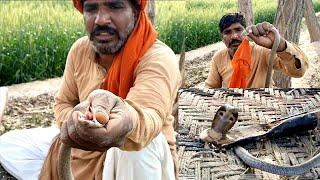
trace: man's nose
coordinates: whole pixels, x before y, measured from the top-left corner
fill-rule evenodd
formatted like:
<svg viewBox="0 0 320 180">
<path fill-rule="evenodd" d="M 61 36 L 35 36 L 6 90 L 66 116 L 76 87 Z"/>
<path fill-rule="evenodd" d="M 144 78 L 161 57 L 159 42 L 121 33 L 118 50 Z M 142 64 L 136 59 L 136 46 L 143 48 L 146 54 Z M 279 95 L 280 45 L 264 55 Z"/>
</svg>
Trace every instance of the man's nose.
<svg viewBox="0 0 320 180">
<path fill-rule="evenodd" d="M 101 11 L 100 9 L 95 20 L 95 24 L 98 25 L 102 26 L 110 23 L 111 22 L 111 18 L 110 13 L 109 13 L 105 10 L 101 9 Z"/>
<path fill-rule="evenodd" d="M 233 32 L 231 36 L 232 39 L 239 39 L 241 35 L 241 33 L 237 32 Z"/>
</svg>

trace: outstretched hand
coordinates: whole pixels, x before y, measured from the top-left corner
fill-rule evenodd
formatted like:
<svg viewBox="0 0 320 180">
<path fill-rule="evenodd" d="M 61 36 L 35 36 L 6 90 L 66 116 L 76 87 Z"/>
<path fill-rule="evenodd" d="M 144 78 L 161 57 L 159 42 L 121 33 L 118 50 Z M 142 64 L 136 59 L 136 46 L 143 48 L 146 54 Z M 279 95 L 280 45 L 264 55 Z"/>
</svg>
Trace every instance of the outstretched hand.
<svg viewBox="0 0 320 180">
<path fill-rule="evenodd" d="M 77 105 L 74 109 L 67 121 L 62 124 L 60 136 L 61 140 L 72 147 L 90 151 L 105 151 L 112 147 L 121 147 L 124 143 L 125 138 L 128 133 L 132 130 L 133 126 L 131 115 L 127 107 L 122 99 L 108 91 L 99 89 L 94 91 L 88 96 L 87 100 Z M 100 116 L 105 116 L 102 118 L 106 119 L 106 124 L 99 126 L 101 127 L 92 126 L 92 121 L 98 120 L 97 113 Z"/>
<path fill-rule="evenodd" d="M 267 22 L 262 22 L 264 23 L 258 23 L 258 24 L 247 27 L 246 30 L 249 34 L 248 35 L 255 43 L 266 48 L 271 49 L 275 40 L 275 36 L 273 32 L 270 30 L 275 27 L 271 24 Z M 277 50 L 277 52 L 280 52 L 285 50 L 286 48 L 286 43 L 284 38 L 280 37 L 280 44 Z"/>
</svg>

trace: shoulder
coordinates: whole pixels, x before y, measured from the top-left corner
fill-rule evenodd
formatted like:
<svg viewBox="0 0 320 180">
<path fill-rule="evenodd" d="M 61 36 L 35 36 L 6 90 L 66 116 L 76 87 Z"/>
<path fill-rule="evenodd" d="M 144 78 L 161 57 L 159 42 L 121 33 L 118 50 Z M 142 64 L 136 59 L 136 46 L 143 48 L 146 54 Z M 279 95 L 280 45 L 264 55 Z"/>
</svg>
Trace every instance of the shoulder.
<svg viewBox="0 0 320 180">
<path fill-rule="evenodd" d="M 226 62 L 228 55 L 228 49 L 226 48 L 218 50 L 216 53 L 215 52 L 212 58 L 212 63 L 218 63 L 218 64 L 222 62 Z"/>
<path fill-rule="evenodd" d="M 154 43 L 142 57 L 139 64 L 151 63 L 155 63 L 162 64 L 171 65 L 175 67 L 178 67 L 178 59 L 173 50 L 164 43 L 157 39 Z"/>
<path fill-rule="evenodd" d="M 68 58 L 70 61 L 77 62 L 83 62 L 80 60 L 85 59 L 92 59 L 92 57 L 95 53 L 92 46 L 91 47 L 90 41 L 87 35 L 83 37 L 79 38 L 71 47 L 69 51 Z"/>
<path fill-rule="evenodd" d="M 79 50 L 87 47 L 90 46 L 90 42 L 88 36 L 86 36 L 79 38 L 76 42 L 75 41 L 71 47 L 71 50 Z"/>
<path fill-rule="evenodd" d="M 148 50 L 142 58 L 149 57 L 159 56 L 164 57 L 164 56 L 168 58 L 172 58 L 176 60 L 176 58 L 175 54 L 171 48 L 166 45 L 166 44 L 161 41 L 157 39 L 154 43 Z"/>
<path fill-rule="evenodd" d="M 93 55 L 95 51 L 94 52 L 92 45 L 91 47 L 90 41 L 88 37 L 89 36 L 85 36 L 80 38 L 71 46 L 69 53 L 69 56 L 73 58 L 74 59 L 78 59 L 89 58 Z"/>
</svg>

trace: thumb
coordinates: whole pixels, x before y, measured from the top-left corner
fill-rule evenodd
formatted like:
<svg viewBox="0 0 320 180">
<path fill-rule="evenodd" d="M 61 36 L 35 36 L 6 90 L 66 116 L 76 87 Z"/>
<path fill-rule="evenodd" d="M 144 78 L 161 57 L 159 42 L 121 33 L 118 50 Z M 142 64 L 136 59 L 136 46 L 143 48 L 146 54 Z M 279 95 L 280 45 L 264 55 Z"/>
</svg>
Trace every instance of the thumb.
<svg viewBox="0 0 320 180">
<path fill-rule="evenodd" d="M 117 100 L 118 97 L 112 93 L 108 91 L 100 89 L 96 90 L 95 90 L 89 95 L 88 100 L 90 102 L 90 106 L 93 117 L 93 119 L 98 121 L 102 124 L 106 124 L 108 122 L 110 113 L 113 108 L 116 104 Z"/>
</svg>

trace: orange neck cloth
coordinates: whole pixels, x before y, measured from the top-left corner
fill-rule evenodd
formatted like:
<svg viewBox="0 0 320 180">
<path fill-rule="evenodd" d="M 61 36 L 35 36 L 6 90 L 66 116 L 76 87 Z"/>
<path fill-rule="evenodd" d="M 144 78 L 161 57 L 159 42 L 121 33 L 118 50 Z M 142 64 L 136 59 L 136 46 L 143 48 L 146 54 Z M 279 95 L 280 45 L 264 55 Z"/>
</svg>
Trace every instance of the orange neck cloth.
<svg viewBox="0 0 320 180">
<path fill-rule="evenodd" d="M 251 71 L 252 62 L 250 44 L 249 46 L 249 41 L 246 37 L 240 45 L 234 55 L 232 59 L 232 65 L 233 71 L 229 85 L 229 88 L 247 88 L 247 79 Z"/>
</svg>

